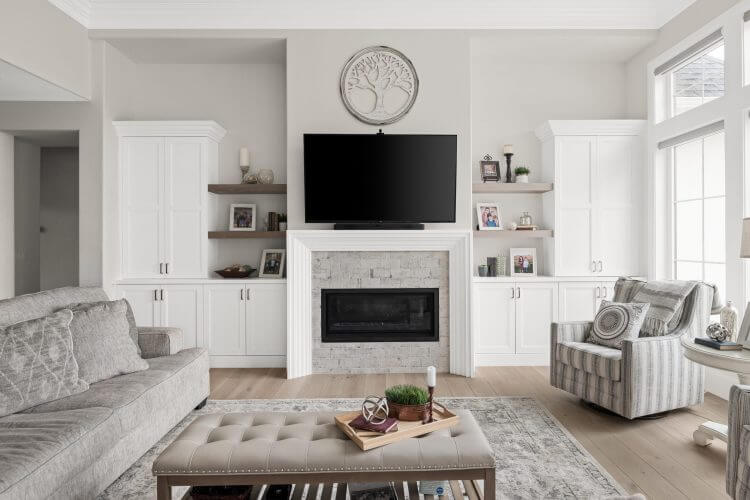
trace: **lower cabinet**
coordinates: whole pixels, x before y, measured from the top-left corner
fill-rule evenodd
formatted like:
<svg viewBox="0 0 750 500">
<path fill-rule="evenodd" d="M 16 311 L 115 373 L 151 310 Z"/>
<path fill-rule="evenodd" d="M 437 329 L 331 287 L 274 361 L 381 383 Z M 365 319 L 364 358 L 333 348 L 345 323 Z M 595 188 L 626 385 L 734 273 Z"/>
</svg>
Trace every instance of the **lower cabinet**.
<svg viewBox="0 0 750 500">
<path fill-rule="evenodd" d="M 559 311 L 560 321 L 592 321 L 596 314 L 603 299 L 613 299 L 615 281 L 588 281 L 586 282 L 559 282 Z"/>
<path fill-rule="evenodd" d="M 556 283 L 538 283 L 503 282 L 499 283 L 476 283 L 474 287 L 473 308 L 473 321 L 478 347 L 478 365 L 509 364 L 546 364 L 549 350 L 549 335 L 551 323 L 557 320 L 558 291 Z"/>
</svg>

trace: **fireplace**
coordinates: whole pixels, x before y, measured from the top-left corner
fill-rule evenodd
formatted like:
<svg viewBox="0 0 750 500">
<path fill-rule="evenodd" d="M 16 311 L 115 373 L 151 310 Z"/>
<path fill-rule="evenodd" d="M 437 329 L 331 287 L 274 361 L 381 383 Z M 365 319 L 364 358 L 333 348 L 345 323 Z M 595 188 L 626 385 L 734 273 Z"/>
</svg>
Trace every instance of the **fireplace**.
<svg viewBox="0 0 750 500">
<path fill-rule="evenodd" d="M 323 343 L 362 342 L 439 342 L 438 301 L 439 288 L 378 288 L 376 289 L 321 289 L 321 330 Z"/>
</svg>

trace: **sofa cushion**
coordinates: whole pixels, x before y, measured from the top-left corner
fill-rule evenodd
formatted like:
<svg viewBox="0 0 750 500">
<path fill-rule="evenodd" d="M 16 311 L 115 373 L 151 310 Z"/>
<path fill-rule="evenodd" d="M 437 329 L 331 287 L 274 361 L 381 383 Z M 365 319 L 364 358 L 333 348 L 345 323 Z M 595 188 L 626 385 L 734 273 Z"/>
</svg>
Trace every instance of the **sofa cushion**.
<svg viewBox="0 0 750 500">
<path fill-rule="evenodd" d="M 80 375 L 85 381 L 91 384 L 117 376 L 148 369 L 148 363 L 139 356 L 136 345 L 130 337 L 130 330 L 126 315 L 127 306 L 124 300 L 108 302 L 100 302 L 92 304 L 83 304 L 72 308 L 74 316 L 70 326 L 73 338 L 74 353 L 78 362 Z"/>
<path fill-rule="evenodd" d="M 65 287 L 36 293 L 24 295 L 8 299 L 0 300 L 0 327 L 49 315 L 73 303 L 94 302 L 109 300 L 103 289 L 96 287 Z"/>
<path fill-rule="evenodd" d="M 79 369 L 74 356 L 70 325 L 73 315 L 71 311 L 66 309 L 48 316 L 18 323 L 0 329 L 0 416 L 9 415 L 33 406 L 84 391 L 88 388 L 88 384 L 79 378 Z"/>
<path fill-rule="evenodd" d="M 105 408 L 89 408 L 61 412 L 34 414 L 14 414 L 0 419 L 0 495 L 10 487 L 44 467 L 44 474 L 38 480 L 53 481 L 57 484 L 64 484 L 67 478 L 73 477 L 87 467 L 108 449 L 116 444 L 120 437 L 116 431 L 112 429 L 112 410 Z"/>
<path fill-rule="evenodd" d="M 637 339 L 640 333 L 640 329 L 650 305 L 641 303 L 620 303 L 602 300 L 601 304 L 593 323 L 590 334 L 586 341 L 590 343 L 601 345 L 618 349 L 622 349 L 622 344 L 625 339 Z"/>
<path fill-rule="evenodd" d="M 150 369 L 108 379 L 91 385 L 89 390 L 83 393 L 44 404 L 27 410 L 28 413 L 38 413 L 62 411 L 81 408 L 104 407 L 113 410 L 120 423 L 122 432 L 128 432 L 138 426 L 142 420 L 144 412 L 148 413 L 149 409 L 157 405 L 169 404 L 169 398 L 183 397 L 181 392 L 164 393 L 158 390 L 152 390 L 184 369 L 190 369 L 193 363 L 206 362 L 201 356 L 204 350 L 199 348 L 182 350 L 175 355 L 147 360 Z"/>
<path fill-rule="evenodd" d="M 139 344 L 139 330 L 137 326 L 133 310 L 127 299 L 122 299 L 126 306 L 126 316 L 129 326 L 129 333 L 131 338 L 136 346 L 137 351 L 140 356 L 141 352 Z M 92 306 L 111 302 L 108 300 L 104 301 L 94 302 L 74 303 L 65 307 L 75 310 L 87 305 Z"/>
<path fill-rule="evenodd" d="M 562 363 L 583 371 L 614 381 L 619 381 L 621 377 L 621 367 L 622 351 L 618 349 L 582 342 L 565 342 L 557 344 L 556 351 L 556 360 Z"/>
</svg>

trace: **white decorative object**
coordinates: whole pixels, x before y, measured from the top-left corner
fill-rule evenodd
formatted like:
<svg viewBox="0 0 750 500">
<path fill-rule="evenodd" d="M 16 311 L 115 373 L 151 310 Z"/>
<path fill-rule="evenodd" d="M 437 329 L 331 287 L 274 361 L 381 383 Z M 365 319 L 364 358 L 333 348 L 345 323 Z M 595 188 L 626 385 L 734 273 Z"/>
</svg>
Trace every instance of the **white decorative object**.
<svg viewBox="0 0 750 500">
<path fill-rule="evenodd" d="M 508 227 L 508 229 L 513 231 L 517 230 L 518 226 L 519 225 L 515 222 L 511 222 Z"/>
<path fill-rule="evenodd" d="M 729 332 L 729 340 L 736 342 L 738 333 L 738 310 L 730 299 L 720 312 L 720 324 L 726 328 Z"/>
<path fill-rule="evenodd" d="M 352 56 L 342 70 L 340 81 L 340 89 L 343 102 L 349 112 L 359 120 L 369 124 L 380 125 L 394 123 L 407 114 L 415 101 L 418 92 L 419 82 L 416 72 L 410 60 L 397 50 L 383 46 L 373 46 L 361 50 Z"/>
<path fill-rule="evenodd" d="M 529 183 L 528 174 L 523 174 L 521 175 L 517 175 L 516 178 L 516 182 L 519 183 Z"/>
<path fill-rule="evenodd" d="M 261 169 L 257 175 L 258 182 L 261 184 L 272 184 L 274 180 L 274 174 L 272 170 L 268 169 Z"/>
</svg>

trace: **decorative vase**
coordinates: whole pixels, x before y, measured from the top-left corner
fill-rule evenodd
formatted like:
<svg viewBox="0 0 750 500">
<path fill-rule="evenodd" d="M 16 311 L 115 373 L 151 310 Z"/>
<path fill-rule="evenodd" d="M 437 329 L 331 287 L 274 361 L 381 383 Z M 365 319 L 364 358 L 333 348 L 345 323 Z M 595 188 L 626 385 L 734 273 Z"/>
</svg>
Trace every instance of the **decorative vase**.
<svg viewBox="0 0 750 500">
<path fill-rule="evenodd" d="M 274 180 L 274 174 L 272 170 L 268 169 L 261 169 L 258 173 L 257 179 L 260 184 L 272 184 Z"/>
<path fill-rule="evenodd" d="M 720 324 L 726 328 L 729 332 L 731 341 L 736 342 L 738 333 L 738 311 L 730 299 L 720 312 Z"/>
<path fill-rule="evenodd" d="M 515 183 L 527 183 L 529 182 L 528 178 L 528 174 L 524 174 L 520 175 L 518 175 L 517 174 Z"/>
<path fill-rule="evenodd" d="M 389 417 L 404 421 L 427 421 L 429 418 L 429 403 L 418 405 L 401 405 L 388 400 Z"/>
<path fill-rule="evenodd" d="M 241 168 L 242 173 L 242 177 L 241 184 L 258 184 L 258 178 L 256 174 L 249 172 L 249 166 L 243 166 L 239 168 Z"/>
<path fill-rule="evenodd" d="M 481 277 L 487 277 L 488 275 L 488 269 L 487 265 L 479 265 L 478 268 L 478 275 Z"/>
<path fill-rule="evenodd" d="M 522 226 L 531 226 L 533 222 L 532 218 L 529 214 L 528 212 L 523 212 L 519 220 L 519 225 Z"/>
<path fill-rule="evenodd" d="M 506 276 L 507 274 L 507 257 L 504 255 L 499 255 L 497 258 L 497 276 Z"/>
</svg>

